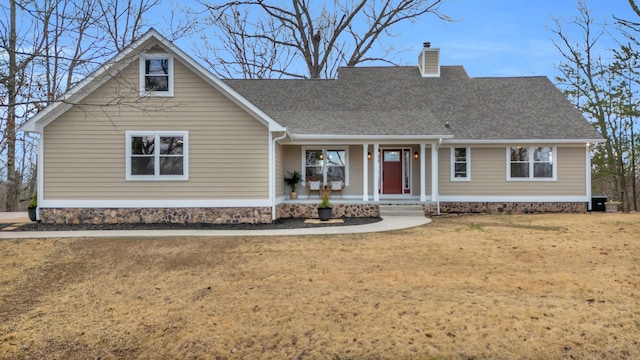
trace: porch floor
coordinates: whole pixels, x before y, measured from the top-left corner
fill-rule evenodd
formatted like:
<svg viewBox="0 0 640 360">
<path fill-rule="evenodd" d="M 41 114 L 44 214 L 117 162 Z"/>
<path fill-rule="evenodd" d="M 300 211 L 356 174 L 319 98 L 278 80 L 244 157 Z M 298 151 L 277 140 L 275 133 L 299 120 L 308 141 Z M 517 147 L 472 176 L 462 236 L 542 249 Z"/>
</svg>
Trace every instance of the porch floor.
<svg viewBox="0 0 640 360">
<path fill-rule="evenodd" d="M 435 204 L 435 202 L 429 201 L 422 202 L 417 198 L 401 198 L 397 199 L 385 198 L 378 201 L 371 200 L 365 201 L 361 199 L 347 198 L 341 198 L 338 196 L 334 196 L 329 199 L 331 203 L 340 204 L 366 204 L 389 205 L 414 205 Z M 294 200 L 288 199 L 284 200 L 283 203 L 288 204 L 315 204 L 319 203 L 322 199 L 314 197 L 310 198 L 299 198 Z"/>
</svg>

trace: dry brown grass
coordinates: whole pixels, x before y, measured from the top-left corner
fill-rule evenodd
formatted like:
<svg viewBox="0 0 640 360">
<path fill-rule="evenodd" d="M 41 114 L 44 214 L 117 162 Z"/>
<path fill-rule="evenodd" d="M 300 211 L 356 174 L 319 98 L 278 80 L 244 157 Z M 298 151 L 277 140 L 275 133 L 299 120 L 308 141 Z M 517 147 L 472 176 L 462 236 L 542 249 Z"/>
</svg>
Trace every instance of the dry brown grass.
<svg viewBox="0 0 640 360">
<path fill-rule="evenodd" d="M 583 214 L 575 215 L 483 216 L 436 219 L 432 224 L 418 228 L 379 234 L 291 237 L 124 239 L 65 239 L 0 241 L 0 358 L 73 359 L 375 359 L 544 359 L 549 358 L 626 359 L 640 358 L 640 214 Z"/>
</svg>

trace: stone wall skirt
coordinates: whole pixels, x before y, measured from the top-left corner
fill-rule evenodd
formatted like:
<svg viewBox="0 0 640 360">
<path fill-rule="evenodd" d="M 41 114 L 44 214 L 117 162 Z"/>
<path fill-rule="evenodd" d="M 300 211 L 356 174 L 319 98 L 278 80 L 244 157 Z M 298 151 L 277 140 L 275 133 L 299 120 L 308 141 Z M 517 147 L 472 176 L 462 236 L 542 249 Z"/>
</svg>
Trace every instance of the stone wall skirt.
<svg viewBox="0 0 640 360">
<path fill-rule="evenodd" d="M 198 223 L 221 224 L 230 224 L 247 223 L 252 224 L 271 223 L 271 207 L 263 207 L 247 208 L 239 208 L 59 208 L 40 208 L 40 214 L 41 222 L 52 224 L 99 224 L 136 223 L 171 223 L 194 224 Z M 440 204 L 441 214 L 472 214 L 476 213 L 493 214 L 516 214 L 562 212 L 571 213 L 587 211 L 587 203 L 577 202 L 508 203 L 486 202 L 444 202 Z M 368 203 L 358 204 L 333 204 L 333 218 L 352 217 L 380 217 L 379 205 Z M 317 218 L 317 204 L 283 203 L 276 206 L 276 218 Z M 426 216 L 436 215 L 437 209 L 435 204 L 424 204 L 423 208 Z"/>
<path fill-rule="evenodd" d="M 363 203 L 357 204 L 337 204 L 335 203 L 331 205 L 333 209 L 332 214 L 332 218 L 353 217 L 379 217 L 379 206 L 376 204 L 367 204 Z M 318 218 L 317 204 L 291 203 L 284 203 L 277 205 L 276 211 L 277 218 Z"/>
<path fill-rule="evenodd" d="M 499 213 L 514 214 L 547 213 L 569 213 L 586 212 L 588 209 L 586 202 L 512 202 L 508 203 L 500 202 L 440 202 L 440 208 L 441 214 L 501 214 Z M 431 216 L 437 214 L 437 208 L 435 204 L 426 204 L 423 206 L 426 216 Z"/>
<path fill-rule="evenodd" d="M 271 223 L 271 207 L 245 208 L 240 208 L 94 208 L 40 208 L 41 223 L 60 224 L 106 224 L 129 223 L 174 223 L 193 224 L 197 223 L 224 224 L 250 223 L 254 224 L 263 223 Z"/>
</svg>

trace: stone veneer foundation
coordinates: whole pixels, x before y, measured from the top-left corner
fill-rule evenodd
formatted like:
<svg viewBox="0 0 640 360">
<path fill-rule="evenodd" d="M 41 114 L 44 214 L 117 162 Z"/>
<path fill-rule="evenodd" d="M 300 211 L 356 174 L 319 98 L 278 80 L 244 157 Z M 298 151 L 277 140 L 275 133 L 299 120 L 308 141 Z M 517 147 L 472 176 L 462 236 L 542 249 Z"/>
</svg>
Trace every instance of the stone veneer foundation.
<svg viewBox="0 0 640 360">
<path fill-rule="evenodd" d="M 585 202 L 541 202 L 529 203 L 479 202 L 440 202 L 440 214 L 501 214 L 499 213 L 514 214 L 547 213 L 567 213 L 586 212 L 589 205 Z M 426 216 L 432 216 L 437 214 L 437 209 L 436 204 L 425 204 L 423 207 Z"/>
<path fill-rule="evenodd" d="M 40 222 L 55 224 L 105 224 L 128 223 L 182 223 L 192 224 L 199 223 L 222 224 L 253 223 L 271 223 L 271 207 L 259 207 L 255 208 L 119 208 L 115 209 L 105 208 L 40 208 Z"/>
<path fill-rule="evenodd" d="M 332 206 L 332 218 L 353 217 L 380 217 L 379 205 L 375 204 L 334 204 Z M 317 204 L 291 203 L 283 203 L 276 206 L 276 213 L 278 218 L 318 218 L 317 209 Z"/>
<path fill-rule="evenodd" d="M 227 224 L 250 223 L 248 224 L 271 223 L 271 207 L 258 207 L 254 208 L 122 208 L 115 209 L 105 208 L 40 208 L 40 222 L 52 224 L 98 224 L 135 223 L 172 223 L 193 224 L 198 223 Z M 564 203 L 556 202 L 529 203 L 461 202 L 452 203 L 442 202 L 440 206 L 441 214 L 501 214 L 518 214 L 560 212 L 571 213 L 587 211 L 587 203 L 579 202 Z M 361 204 L 333 204 L 332 218 L 350 217 L 379 217 L 380 213 L 378 204 Z M 291 203 L 282 203 L 276 206 L 276 218 L 318 218 L 317 211 L 317 204 Z M 433 216 L 437 214 L 436 204 L 423 204 L 425 216 Z"/>
<path fill-rule="evenodd" d="M 259 207 L 255 208 L 94 208 L 40 208 L 40 219 L 42 223 L 57 224 L 107 224 L 126 223 L 130 224 L 139 223 L 170 223 L 193 224 L 197 223 L 226 224 L 248 223 L 250 224 L 271 223 L 271 207 Z M 380 212 L 377 204 L 333 204 L 333 218 L 352 217 L 378 217 Z M 317 211 L 317 204 L 278 204 L 277 209 L 277 218 L 318 218 Z"/>
</svg>

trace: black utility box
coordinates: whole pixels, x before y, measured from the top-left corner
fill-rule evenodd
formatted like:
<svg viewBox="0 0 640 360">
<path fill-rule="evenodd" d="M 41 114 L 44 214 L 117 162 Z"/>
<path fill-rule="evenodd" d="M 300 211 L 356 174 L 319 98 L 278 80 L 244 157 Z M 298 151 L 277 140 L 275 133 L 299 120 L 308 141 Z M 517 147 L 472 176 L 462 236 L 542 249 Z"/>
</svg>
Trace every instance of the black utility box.
<svg viewBox="0 0 640 360">
<path fill-rule="evenodd" d="M 592 211 L 606 212 L 606 208 L 605 204 L 607 201 L 607 197 L 605 196 L 592 196 L 591 212 Z"/>
</svg>

